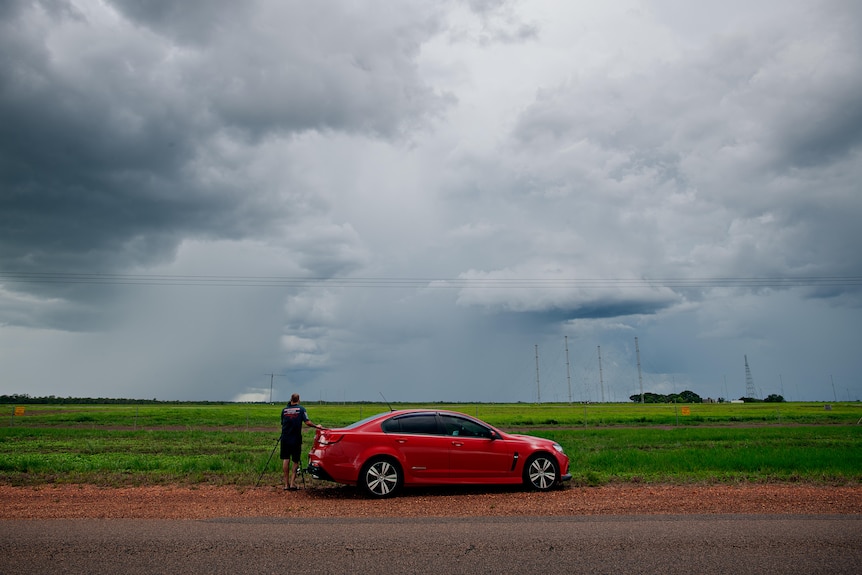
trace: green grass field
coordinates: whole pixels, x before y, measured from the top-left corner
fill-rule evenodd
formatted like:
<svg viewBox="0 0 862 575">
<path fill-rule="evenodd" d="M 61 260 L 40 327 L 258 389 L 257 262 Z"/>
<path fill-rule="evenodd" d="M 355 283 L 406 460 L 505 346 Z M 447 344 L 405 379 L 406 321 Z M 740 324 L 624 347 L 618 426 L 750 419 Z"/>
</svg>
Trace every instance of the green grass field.
<svg viewBox="0 0 862 575">
<path fill-rule="evenodd" d="M 862 418 L 862 402 L 841 402 L 833 404 L 814 403 L 680 404 L 562 404 L 558 403 L 518 404 L 469 403 L 465 404 L 394 404 L 393 408 L 429 407 L 459 411 L 478 417 L 498 427 L 539 426 L 683 426 L 755 424 L 857 424 Z M 118 427 L 149 429 L 156 428 L 246 428 L 277 427 L 281 406 L 266 404 L 188 404 L 101 405 L 26 405 L 23 416 L 14 416 L 14 406 L 4 406 L 7 414 L 0 413 L 0 427 Z M 379 403 L 343 404 L 304 402 L 314 420 L 331 427 L 345 425 L 370 415 L 389 410 L 388 405 Z"/>
<path fill-rule="evenodd" d="M 682 405 L 592 404 L 469 404 L 397 405 L 393 407 L 431 407 L 457 410 L 480 418 L 507 431 L 537 435 L 559 441 L 570 458 L 575 485 L 598 485 L 616 482 L 658 483 L 721 482 L 810 482 L 832 484 L 856 484 L 862 481 L 862 404 L 838 402 L 827 407 L 821 403 L 786 403 L 782 404 L 698 404 Z M 281 464 L 277 454 L 270 460 L 278 433 L 279 405 L 244 404 L 206 405 L 184 404 L 150 405 L 24 405 L 24 414 L 15 416 L 12 407 L 0 422 L 0 482 L 15 485 L 54 483 L 85 483 L 108 486 L 176 483 L 252 486 L 264 471 L 264 481 L 277 482 Z M 306 404 L 313 420 L 329 427 L 342 426 L 389 408 L 382 404 Z M 306 446 L 310 445 L 312 430 L 307 430 Z"/>
</svg>

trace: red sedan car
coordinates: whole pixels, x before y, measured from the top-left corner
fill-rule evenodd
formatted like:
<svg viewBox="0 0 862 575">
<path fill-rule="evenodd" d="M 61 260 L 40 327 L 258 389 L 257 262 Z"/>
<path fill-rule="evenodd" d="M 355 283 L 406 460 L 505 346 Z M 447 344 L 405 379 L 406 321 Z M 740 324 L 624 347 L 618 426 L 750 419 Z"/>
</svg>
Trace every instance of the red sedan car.
<svg viewBox="0 0 862 575">
<path fill-rule="evenodd" d="M 380 498 L 395 495 L 402 487 L 452 484 L 522 484 L 534 490 L 547 490 L 571 478 L 568 469 L 569 460 L 557 442 L 537 437 L 505 433 L 480 420 L 461 413 L 437 410 L 399 410 L 375 415 L 343 428 L 317 431 L 309 459 L 308 470 L 314 477 L 339 483 L 358 486 L 371 496 Z"/>
</svg>

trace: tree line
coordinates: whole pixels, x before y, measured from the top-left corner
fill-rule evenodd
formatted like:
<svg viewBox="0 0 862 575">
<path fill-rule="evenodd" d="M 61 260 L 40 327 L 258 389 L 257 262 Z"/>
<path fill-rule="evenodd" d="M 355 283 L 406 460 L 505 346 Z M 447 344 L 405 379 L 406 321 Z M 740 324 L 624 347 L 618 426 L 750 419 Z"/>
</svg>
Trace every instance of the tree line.
<svg viewBox="0 0 862 575">
<path fill-rule="evenodd" d="M 26 404 L 33 405 L 40 404 L 44 405 L 81 404 L 106 405 L 117 404 L 117 405 L 130 404 L 138 405 L 147 404 L 211 404 L 216 405 L 229 404 L 234 402 L 216 401 L 192 401 L 145 399 L 113 398 L 91 398 L 47 396 L 41 397 L 34 397 L 27 394 L 10 394 L 8 395 L 0 395 L 0 404 Z"/>
<path fill-rule="evenodd" d="M 643 393 L 643 403 L 648 403 L 652 404 L 661 403 L 703 403 L 704 401 L 698 394 L 689 390 L 685 390 L 680 393 L 664 394 L 660 394 L 649 392 Z M 776 394 L 771 394 L 764 399 L 745 397 L 741 397 L 740 400 L 746 403 L 755 403 L 759 402 L 774 403 L 785 402 L 783 396 Z M 641 394 L 630 395 L 630 401 L 637 403 L 641 403 Z M 718 398 L 717 403 L 724 403 L 728 401 L 724 398 Z"/>
</svg>

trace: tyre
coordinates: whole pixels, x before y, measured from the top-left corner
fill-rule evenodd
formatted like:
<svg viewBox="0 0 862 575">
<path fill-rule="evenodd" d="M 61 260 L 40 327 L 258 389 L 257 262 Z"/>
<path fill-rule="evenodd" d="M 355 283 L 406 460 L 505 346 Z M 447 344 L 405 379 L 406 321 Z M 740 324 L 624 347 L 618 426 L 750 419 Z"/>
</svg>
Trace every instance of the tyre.
<svg viewBox="0 0 862 575">
<path fill-rule="evenodd" d="M 399 465 L 391 459 L 387 458 L 377 458 L 371 460 L 364 465 L 360 473 L 359 482 L 361 487 L 366 494 L 375 498 L 384 498 L 394 496 L 401 488 L 403 481 L 403 476 Z"/>
<path fill-rule="evenodd" d="M 525 465 L 523 478 L 525 486 L 530 489 L 542 491 L 546 491 L 554 487 L 559 482 L 559 471 L 557 463 L 552 456 L 545 454 L 537 454 L 530 458 Z"/>
</svg>

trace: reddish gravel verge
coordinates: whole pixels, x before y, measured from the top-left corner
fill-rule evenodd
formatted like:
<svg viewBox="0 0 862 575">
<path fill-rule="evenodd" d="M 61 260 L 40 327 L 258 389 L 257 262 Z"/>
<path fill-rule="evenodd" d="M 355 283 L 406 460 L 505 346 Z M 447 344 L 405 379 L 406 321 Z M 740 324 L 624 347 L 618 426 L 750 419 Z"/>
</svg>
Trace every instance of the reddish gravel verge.
<svg viewBox="0 0 862 575">
<path fill-rule="evenodd" d="M 105 488 L 83 485 L 23 487 L 0 486 L 0 520 L 104 518 L 179 519 L 202 519 L 226 517 L 426 517 L 687 514 L 862 514 L 862 486 L 818 486 L 794 484 L 738 485 L 620 485 L 597 487 L 567 487 L 547 493 L 528 492 L 516 489 L 408 490 L 401 496 L 385 500 L 370 500 L 359 495 L 355 489 L 343 487 L 312 488 L 290 492 L 271 486 L 248 488 L 210 486 Z"/>
</svg>

